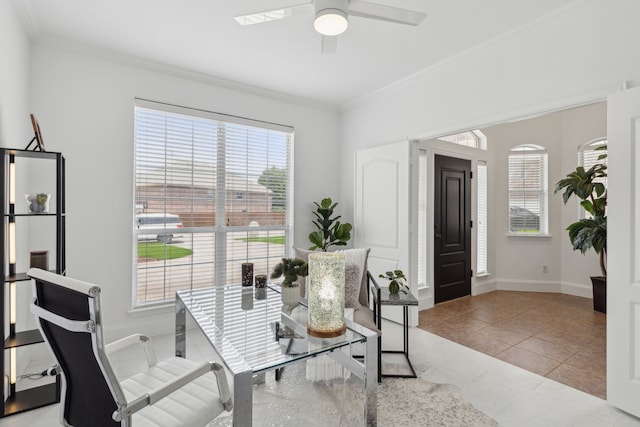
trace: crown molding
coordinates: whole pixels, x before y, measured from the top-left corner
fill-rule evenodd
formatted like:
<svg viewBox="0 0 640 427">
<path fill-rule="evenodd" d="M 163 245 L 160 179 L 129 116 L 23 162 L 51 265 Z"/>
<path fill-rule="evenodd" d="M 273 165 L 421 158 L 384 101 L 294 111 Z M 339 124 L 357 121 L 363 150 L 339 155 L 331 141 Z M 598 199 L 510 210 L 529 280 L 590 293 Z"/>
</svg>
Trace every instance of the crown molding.
<svg viewBox="0 0 640 427">
<path fill-rule="evenodd" d="M 263 88 L 240 82 L 226 79 L 212 75 L 146 59 L 69 39 L 46 35 L 34 40 L 34 45 L 57 49 L 85 56 L 129 66 L 136 68 L 212 85 L 274 100 L 324 111 L 338 113 L 338 105 L 325 103 Z"/>
</svg>

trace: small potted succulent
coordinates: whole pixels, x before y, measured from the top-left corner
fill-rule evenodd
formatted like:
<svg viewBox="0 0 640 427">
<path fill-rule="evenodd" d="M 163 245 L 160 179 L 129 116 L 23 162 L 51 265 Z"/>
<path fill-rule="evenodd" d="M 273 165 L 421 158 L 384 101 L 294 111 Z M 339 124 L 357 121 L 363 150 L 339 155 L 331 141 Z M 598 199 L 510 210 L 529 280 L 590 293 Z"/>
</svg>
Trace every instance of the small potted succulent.
<svg viewBox="0 0 640 427">
<path fill-rule="evenodd" d="M 395 270 L 393 271 L 388 271 L 384 274 L 380 274 L 379 277 L 385 279 L 389 280 L 389 291 L 391 295 L 398 295 L 399 292 L 403 292 L 404 294 L 408 294 L 409 288 L 405 282 L 406 278 L 402 270 Z"/>
<path fill-rule="evenodd" d="M 304 260 L 297 258 L 282 258 L 282 261 L 276 265 L 270 277 L 272 279 L 276 279 L 282 276 L 284 278 L 281 284 L 281 296 L 283 304 L 290 306 L 294 306 L 298 304 L 300 296 L 299 284 L 296 283 L 299 277 L 307 276 L 308 272 L 308 265 Z"/>
<path fill-rule="evenodd" d="M 49 202 L 51 195 L 43 193 L 39 193 L 35 194 L 26 194 L 25 198 L 28 204 L 29 213 L 48 213 L 49 209 Z"/>
</svg>

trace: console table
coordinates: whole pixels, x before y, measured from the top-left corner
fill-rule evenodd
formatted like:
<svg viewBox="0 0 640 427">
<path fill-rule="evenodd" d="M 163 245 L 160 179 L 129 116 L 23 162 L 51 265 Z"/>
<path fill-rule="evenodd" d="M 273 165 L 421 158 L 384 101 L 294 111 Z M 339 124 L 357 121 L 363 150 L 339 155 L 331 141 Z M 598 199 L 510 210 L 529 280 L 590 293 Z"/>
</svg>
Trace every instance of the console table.
<svg viewBox="0 0 640 427">
<path fill-rule="evenodd" d="M 373 301 L 374 320 L 379 330 L 382 331 L 382 325 L 381 308 L 383 305 L 394 306 L 403 306 L 403 350 L 382 350 L 381 335 L 378 344 L 379 363 L 378 370 L 378 381 L 380 382 L 382 377 L 393 377 L 416 378 L 415 370 L 409 358 L 409 331 L 408 310 L 409 306 L 418 306 L 418 301 L 414 295 L 409 292 L 405 294 L 401 292 L 397 294 L 391 295 L 387 287 L 379 287 L 379 293 L 372 293 Z M 384 354 L 402 354 L 411 373 L 407 374 L 382 373 L 383 357 Z"/>
</svg>

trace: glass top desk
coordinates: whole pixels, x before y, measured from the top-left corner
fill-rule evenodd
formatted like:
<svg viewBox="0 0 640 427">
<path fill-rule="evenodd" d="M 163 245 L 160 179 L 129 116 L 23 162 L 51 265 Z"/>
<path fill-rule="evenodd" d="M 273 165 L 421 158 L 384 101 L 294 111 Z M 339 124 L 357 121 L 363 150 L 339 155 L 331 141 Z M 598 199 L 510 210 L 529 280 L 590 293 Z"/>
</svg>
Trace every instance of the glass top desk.
<svg viewBox="0 0 640 427">
<path fill-rule="evenodd" d="M 250 426 L 252 422 L 252 402 L 253 376 L 281 368 L 293 363 L 321 355 L 328 355 L 364 381 L 364 419 L 367 426 L 377 425 L 377 364 L 378 342 L 376 333 L 346 319 L 347 331 L 340 337 L 325 339 L 308 336 L 304 322 L 297 321 L 283 309 L 278 286 L 271 285 L 262 290 L 236 285 L 220 287 L 180 291 L 176 292 L 176 315 L 175 348 L 177 357 L 186 357 L 186 312 L 190 315 L 212 345 L 233 377 L 233 426 Z M 365 357 L 363 363 L 336 349 L 350 346 L 357 343 L 365 343 Z M 302 304 L 297 307 L 297 314 L 306 314 L 306 307 Z"/>
</svg>

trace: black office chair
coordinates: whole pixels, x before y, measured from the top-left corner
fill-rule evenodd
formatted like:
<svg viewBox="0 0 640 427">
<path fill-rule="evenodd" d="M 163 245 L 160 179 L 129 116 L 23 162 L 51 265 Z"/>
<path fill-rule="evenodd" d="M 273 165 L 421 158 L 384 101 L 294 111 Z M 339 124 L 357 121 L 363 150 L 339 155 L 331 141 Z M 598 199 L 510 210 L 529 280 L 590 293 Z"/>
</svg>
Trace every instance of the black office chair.
<svg viewBox="0 0 640 427">
<path fill-rule="evenodd" d="M 36 317 L 38 326 L 60 369 L 62 387 L 61 394 L 60 422 L 64 425 L 77 427 L 90 426 L 182 426 L 186 427 L 205 426 L 225 410 L 231 411 L 232 403 L 225 373 L 221 365 L 211 362 L 199 363 L 176 357 L 158 363 L 149 338 L 139 334 L 130 336 L 105 346 L 103 342 L 100 296 L 100 287 L 39 269 L 30 269 L 27 274 L 34 279 L 34 299 L 32 311 Z M 134 344 L 140 345 L 145 349 L 148 365 L 146 370 L 121 381 L 116 376 L 109 361 L 109 354 Z"/>
</svg>

